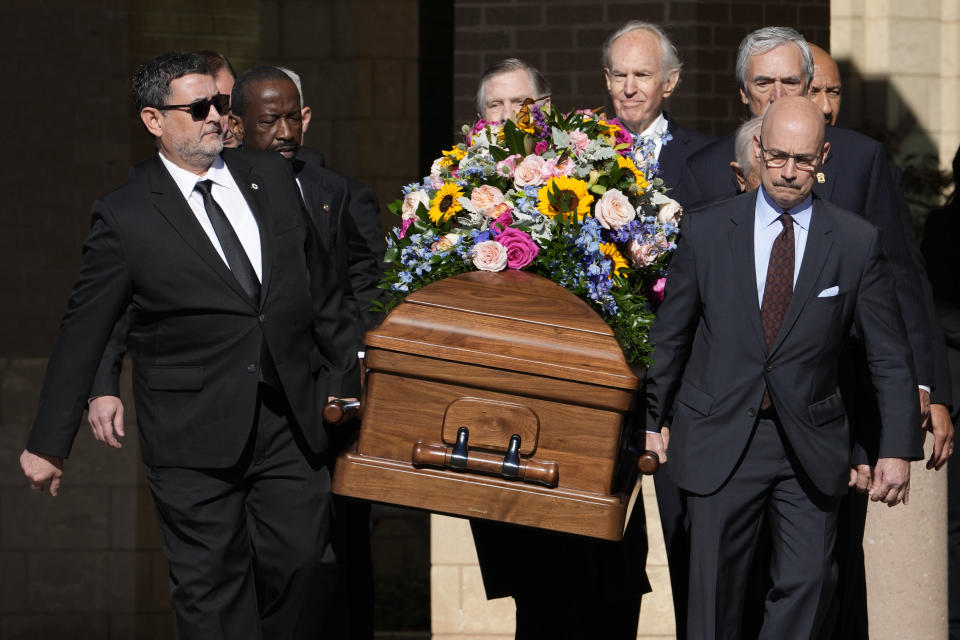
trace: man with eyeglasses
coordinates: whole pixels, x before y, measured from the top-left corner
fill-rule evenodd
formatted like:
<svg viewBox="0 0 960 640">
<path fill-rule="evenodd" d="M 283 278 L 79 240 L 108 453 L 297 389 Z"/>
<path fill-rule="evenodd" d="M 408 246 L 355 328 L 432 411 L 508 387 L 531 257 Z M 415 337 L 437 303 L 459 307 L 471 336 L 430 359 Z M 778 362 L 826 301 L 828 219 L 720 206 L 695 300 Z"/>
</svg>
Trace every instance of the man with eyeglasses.
<svg viewBox="0 0 960 640">
<path fill-rule="evenodd" d="M 327 440 L 318 411 L 330 396 L 357 396 L 359 383 L 354 342 L 335 271 L 305 212 L 288 162 L 275 153 L 222 149 L 220 114 L 227 104 L 202 56 L 180 53 L 159 55 L 140 66 L 133 75 L 133 94 L 140 119 L 157 144 L 159 154 L 137 166 L 128 184 L 96 201 L 80 270 L 45 377 L 37 415 L 20 463 L 33 489 L 56 495 L 96 368 L 118 317 L 132 304 L 129 332 L 141 449 L 170 571 L 171 598 L 179 638 L 315 638 L 323 635 L 336 574 L 330 545 L 330 503 Z"/>
<path fill-rule="evenodd" d="M 773 586 L 765 606 L 759 638 L 816 638 L 835 584 L 832 554 L 840 497 L 846 494 L 851 460 L 847 414 L 838 391 L 841 357 L 854 326 L 863 340 L 880 419 L 872 428 L 879 452 L 870 497 L 893 506 L 909 498 L 909 461 L 922 457 L 914 368 L 900 312 L 888 293 L 894 284 L 876 227 L 812 194 L 817 174 L 833 146 L 824 140 L 824 116 L 812 102 L 800 96 L 784 96 L 767 110 L 753 150 L 762 167 L 759 190 L 686 214 L 651 338 L 655 348 L 646 380 L 647 431 L 671 424 L 668 444 L 659 433 L 648 433 L 646 447 L 669 458 L 668 473 L 686 493 L 691 545 L 687 632 L 690 638 L 741 639 L 744 588 L 762 519 L 768 521 L 773 548 L 769 570 Z"/>
</svg>

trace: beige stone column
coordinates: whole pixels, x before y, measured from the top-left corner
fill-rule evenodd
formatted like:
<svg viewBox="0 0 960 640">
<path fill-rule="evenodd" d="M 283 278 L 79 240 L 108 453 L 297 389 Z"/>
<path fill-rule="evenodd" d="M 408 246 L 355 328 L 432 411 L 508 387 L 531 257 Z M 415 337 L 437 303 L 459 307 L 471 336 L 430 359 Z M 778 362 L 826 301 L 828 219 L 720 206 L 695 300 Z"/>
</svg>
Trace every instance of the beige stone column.
<svg viewBox="0 0 960 640">
<path fill-rule="evenodd" d="M 941 169 L 948 170 L 960 138 L 960 7 L 958 0 L 831 0 L 831 54 L 849 68 L 853 86 L 845 86 L 842 112 L 850 106 L 873 119 L 880 118 L 889 129 L 898 130 L 904 138 L 901 153 L 931 153 L 938 157 Z M 876 640 L 947 638 L 946 495 L 946 472 L 927 471 L 922 463 L 913 463 L 910 505 L 893 508 L 870 504 L 864 541 L 871 637 Z M 930 455 L 933 440 L 928 438 L 926 455 Z"/>
</svg>

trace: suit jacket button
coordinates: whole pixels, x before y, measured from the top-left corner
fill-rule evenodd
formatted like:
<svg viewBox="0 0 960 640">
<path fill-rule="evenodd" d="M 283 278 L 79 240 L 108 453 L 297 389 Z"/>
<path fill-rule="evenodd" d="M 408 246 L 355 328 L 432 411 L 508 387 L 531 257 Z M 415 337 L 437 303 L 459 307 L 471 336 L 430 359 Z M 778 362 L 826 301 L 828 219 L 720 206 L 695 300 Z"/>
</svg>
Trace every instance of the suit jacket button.
<svg viewBox="0 0 960 640">
<path fill-rule="evenodd" d="M 260 314 L 259 316 L 259 320 L 262 322 L 266 320 L 266 318 L 265 314 Z"/>
<path fill-rule="evenodd" d="M 752 407 L 748 409 L 748 416 L 752 417 L 756 417 L 757 412 L 755 408 Z"/>
<path fill-rule="evenodd" d="M 256 365 L 254 364 L 249 364 L 247 367 L 247 371 L 250 373 L 255 373 L 256 371 Z"/>
<path fill-rule="evenodd" d="M 773 368 L 772 365 L 767 364 L 765 367 L 765 371 L 768 372 L 772 372 Z"/>
</svg>

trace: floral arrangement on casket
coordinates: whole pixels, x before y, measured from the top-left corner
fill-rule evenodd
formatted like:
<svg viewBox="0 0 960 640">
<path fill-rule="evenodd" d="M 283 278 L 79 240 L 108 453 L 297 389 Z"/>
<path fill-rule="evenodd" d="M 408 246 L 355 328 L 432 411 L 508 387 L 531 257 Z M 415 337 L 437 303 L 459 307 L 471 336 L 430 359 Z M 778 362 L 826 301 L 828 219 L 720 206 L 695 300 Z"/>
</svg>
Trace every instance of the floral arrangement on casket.
<svg viewBox="0 0 960 640">
<path fill-rule="evenodd" d="M 592 110 L 565 114 L 529 101 L 515 117 L 502 124 L 479 121 L 472 127 L 463 126 L 464 140 L 433 162 L 429 177 L 403 188 L 403 198 L 389 205 L 390 211 L 401 216 L 401 224 L 388 234 L 387 271 L 380 286 L 390 292 L 381 308 L 388 311 L 408 294 L 434 281 L 471 270 L 523 269 L 548 278 L 588 302 L 611 327 L 629 362 L 649 364 L 648 332 L 656 305 L 662 300 L 667 265 L 676 245 L 680 206 L 666 196 L 653 151 L 655 140 L 637 142 L 617 120 L 606 120 Z"/>
</svg>

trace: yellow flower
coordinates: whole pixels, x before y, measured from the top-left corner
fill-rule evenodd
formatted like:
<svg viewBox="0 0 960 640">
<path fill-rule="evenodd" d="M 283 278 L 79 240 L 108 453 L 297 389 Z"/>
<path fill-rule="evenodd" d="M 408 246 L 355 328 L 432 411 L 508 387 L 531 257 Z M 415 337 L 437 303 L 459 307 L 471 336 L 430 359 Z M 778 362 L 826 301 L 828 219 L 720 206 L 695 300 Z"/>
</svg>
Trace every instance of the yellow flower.
<svg viewBox="0 0 960 640">
<path fill-rule="evenodd" d="M 631 158 L 617 155 L 617 162 L 619 167 L 628 169 L 633 175 L 638 188 L 641 191 L 645 191 L 649 186 L 649 185 L 645 178 L 643 173 L 639 171 L 634 162 Z"/>
<path fill-rule="evenodd" d="M 576 214 L 578 220 L 581 220 L 590 213 L 590 206 L 594 199 L 592 195 L 588 195 L 586 183 L 579 179 L 560 176 L 549 178 L 547 183 L 538 191 L 538 208 L 543 215 L 552 219 L 559 214 L 567 217 L 571 214 Z"/>
<path fill-rule="evenodd" d="M 462 190 L 456 183 L 447 183 L 437 192 L 431 202 L 431 206 L 429 212 L 429 216 L 432 222 L 437 225 L 448 220 L 458 212 L 462 210 L 462 206 L 458 199 L 464 195 Z"/>
<path fill-rule="evenodd" d="M 455 146 L 448 151 L 443 151 L 442 154 L 451 164 L 455 162 L 458 163 L 466 154 L 466 152 L 458 146 Z"/>
<path fill-rule="evenodd" d="M 628 268 L 629 264 L 626 258 L 621 253 L 613 243 L 600 243 L 600 251 L 611 260 L 613 261 L 611 277 L 612 279 L 613 274 L 621 275 L 621 271 Z"/>
</svg>

